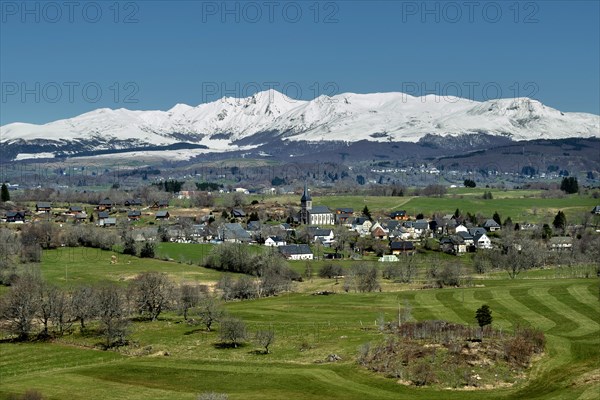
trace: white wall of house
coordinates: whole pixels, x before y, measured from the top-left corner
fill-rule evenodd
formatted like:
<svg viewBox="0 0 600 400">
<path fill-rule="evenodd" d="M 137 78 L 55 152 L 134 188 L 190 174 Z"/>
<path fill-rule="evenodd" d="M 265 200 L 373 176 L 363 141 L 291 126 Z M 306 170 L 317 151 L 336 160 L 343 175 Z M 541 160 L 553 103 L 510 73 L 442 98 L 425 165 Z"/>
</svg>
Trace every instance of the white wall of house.
<svg viewBox="0 0 600 400">
<path fill-rule="evenodd" d="M 492 247 L 491 241 L 488 236 L 484 234 L 478 239 L 477 243 L 477 247 L 481 249 L 491 249 Z"/>
<path fill-rule="evenodd" d="M 294 260 L 313 260 L 313 254 L 293 254 L 289 256 L 289 259 Z"/>
</svg>

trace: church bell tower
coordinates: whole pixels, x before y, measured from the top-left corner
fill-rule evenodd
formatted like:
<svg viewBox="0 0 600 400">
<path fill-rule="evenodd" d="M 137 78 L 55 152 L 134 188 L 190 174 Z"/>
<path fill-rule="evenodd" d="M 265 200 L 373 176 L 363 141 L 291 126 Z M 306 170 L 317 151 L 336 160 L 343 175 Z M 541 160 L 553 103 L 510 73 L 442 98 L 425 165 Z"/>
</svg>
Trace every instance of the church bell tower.
<svg viewBox="0 0 600 400">
<path fill-rule="evenodd" d="M 312 199 L 309 193 L 306 182 L 305 185 L 303 194 L 301 198 L 301 203 L 300 222 L 303 224 L 310 224 L 310 212 L 312 209 Z"/>
</svg>

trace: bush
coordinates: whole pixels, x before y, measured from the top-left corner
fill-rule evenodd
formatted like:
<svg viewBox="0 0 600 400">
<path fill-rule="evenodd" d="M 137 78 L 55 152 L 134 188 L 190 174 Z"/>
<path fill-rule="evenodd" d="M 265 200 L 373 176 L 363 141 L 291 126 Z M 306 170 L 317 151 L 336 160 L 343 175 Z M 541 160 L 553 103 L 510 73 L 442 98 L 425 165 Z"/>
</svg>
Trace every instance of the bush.
<svg viewBox="0 0 600 400">
<path fill-rule="evenodd" d="M 319 276 L 323 278 L 332 278 L 343 275 L 343 270 L 341 266 L 336 264 L 325 264 L 319 271 Z"/>
<path fill-rule="evenodd" d="M 246 325 L 243 320 L 237 318 L 229 317 L 221 321 L 220 330 L 220 338 L 225 342 L 229 342 L 236 348 L 246 339 L 247 335 Z"/>
<path fill-rule="evenodd" d="M 460 286 L 461 270 L 460 265 L 446 264 L 441 271 L 433 266 L 429 269 L 428 273 L 429 277 L 434 285 L 440 288 L 447 286 Z"/>
<path fill-rule="evenodd" d="M 412 365 L 411 372 L 412 382 L 417 386 L 422 386 L 429 385 L 435 382 L 436 378 L 434 371 L 432 367 L 431 363 L 426 360 L 421 359 L 416 363 Z"/>
<path fill-rule="evenodd" d="M 154 243 L 153 243 L 146 241 L 148 242 L 145 242 L 141 250 L 140 251 L 140 257 L 143 258 L 154 258 L 155 256 L 155 247 Z"/>
<path fill-rule="evenodd" d="M 378 274 L 376 266 L 370 266 L 366 264 L 360 264 L 352 267 L 344 283 L 344 290 L 349 292 L 350 288 L 360 292 L 371 292 L 382 289 L 378 280 Z"/>
</svg>

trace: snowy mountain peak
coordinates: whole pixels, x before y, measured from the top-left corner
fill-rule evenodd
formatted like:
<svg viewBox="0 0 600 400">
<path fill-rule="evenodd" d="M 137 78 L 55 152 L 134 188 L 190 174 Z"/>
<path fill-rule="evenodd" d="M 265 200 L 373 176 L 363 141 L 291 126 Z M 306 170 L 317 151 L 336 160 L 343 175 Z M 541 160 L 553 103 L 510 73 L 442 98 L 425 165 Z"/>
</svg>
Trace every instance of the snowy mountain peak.
<svg viewBox="0 0 600 400">
<path fill-rule="evenodd" d="M 514 140 L 555 139 L 571 137 L 600 137 L 600 116 L 591 114 L 579 113 L 564 113 L 529 98 L 499 99 L 480 102 L 462 98 L 431 95 L 418 97 L 396 92 L 363 94 L 347 93 L 331 96 L 322 95 L 310 101 L 295 100 L 271 88 L 243 98 L 228 97 L 195 106 L 177 104 L 167 111 L 137 111 L 104 108 L 91 111 L 72 118 L 41 125 L 14 123 L 0 127 L 0 141 L 4 146 L 53 142 L 59 147 L 75 141 L 83 146 L 102 146 L 109 149 L 116 141 L 123 147 L 128 141 L 138 146 L 170 145 L 181 142 L 199 143 L 212 148 L 228 149 L 241 140 L 263 143 L 274 138 L 299 141 L 330 141 L 351 142 L 363 140 L 378 141 L 405 141 L 416 142 L 427 135 L 450 136 L 479 133 L 509 137 Z"/>
</svg>

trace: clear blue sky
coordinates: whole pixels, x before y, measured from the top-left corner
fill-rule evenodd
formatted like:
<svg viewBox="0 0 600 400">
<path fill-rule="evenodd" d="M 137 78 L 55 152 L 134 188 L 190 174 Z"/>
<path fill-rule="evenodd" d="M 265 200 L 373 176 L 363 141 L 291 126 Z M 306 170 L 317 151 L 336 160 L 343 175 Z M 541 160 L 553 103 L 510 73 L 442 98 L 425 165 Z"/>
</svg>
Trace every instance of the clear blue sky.
<svg viewBox="0 0 600 400">
<path fill-rule="evenodd" d="M 331 2 L 302 1 L 242 2 L 206 2 L 143 1 L 123 2 L 81 2 L 73 9 L 61 2 L 26 2 L 2 0 L 0 35 L 0 79 L 2 86 L 0 125 L 17 121 L 39 123 L 70 117 L 101 107 L 139 109 L 168 109 L 178 103 L 195 105 L 224 96 L 244 96 L 272 86 L 294 97 L 309 99 L 321 94 L 403 91 L 413 94 L 440 92 L 479 100 L 498 97 L 530 96 L 560 110 L 600 113 L 600 1 L 477 2 L 471 9 L 463 1 L 447 2 L 396 1 L 380 2 L 347 1 Z"/>
</svg>

